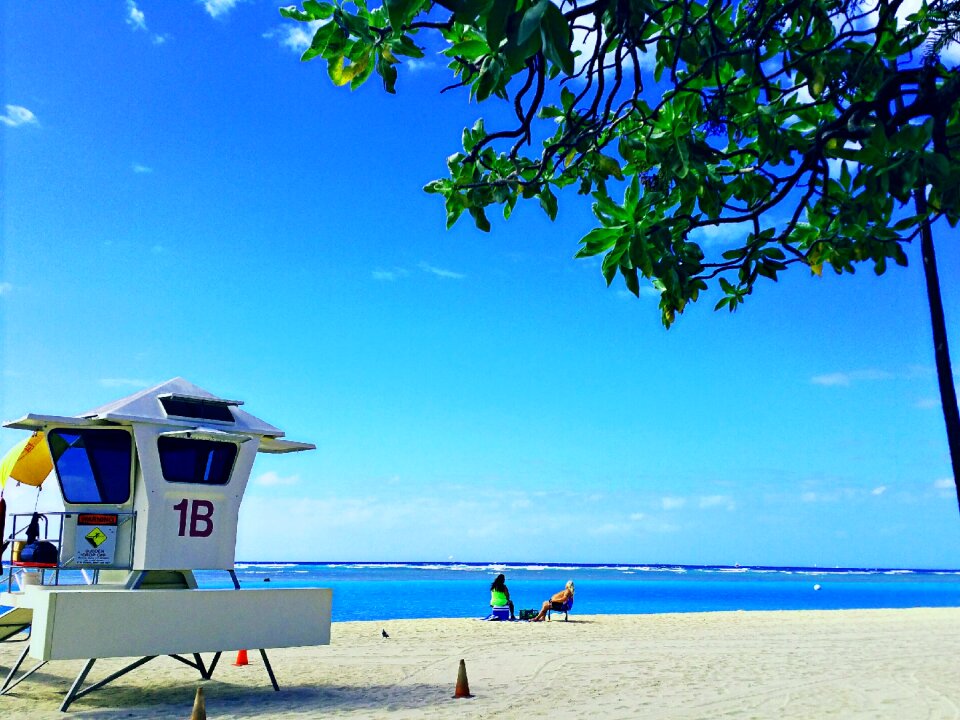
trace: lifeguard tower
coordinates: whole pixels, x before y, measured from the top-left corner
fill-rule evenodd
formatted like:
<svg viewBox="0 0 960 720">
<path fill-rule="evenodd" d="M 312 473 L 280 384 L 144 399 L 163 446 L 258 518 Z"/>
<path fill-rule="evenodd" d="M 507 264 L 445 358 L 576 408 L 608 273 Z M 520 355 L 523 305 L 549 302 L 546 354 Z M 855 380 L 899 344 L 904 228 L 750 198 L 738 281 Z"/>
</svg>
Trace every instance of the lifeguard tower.
<svg viewBox="0 0 960 720">
<path fill-rule="evenodd" d="M 0 593 L 0 604 L 12 608 L 0 617 L 0 640 L 19 628 L 30 628 L 30 641 L 0 687 L 1 696 L 52 659 L 87 659 L 60 707 L 64 711 L 75 700 L 159 656 L 168 655 L 198 670 L 203 679 L 210 679 L 223 651 L 259 649 L 273 689 L 279 689 L 265 649 L 330 644 L 331 589 L 241 589 L 234 567 L 238 512 L 257 452 L 284 453 L 315 449 L 314 445 L 286 440 L 282 431 L 240 409 L 241 402 L 219 398 L 181 378 L 177 378 L 75 417 L 29 414 L 3 426 L 32 431 L 43 440 L 33 452 L 49 452 L 53 477 L 62 495 L 64 511 L 39 517 L 16 513 L 6 538 L 12 543 L 5 592 Z M 137 657 L 141 658 L 93 685 L 82 687 L 97 658 Z M 199 589 L 194 570 L 227 571 L 234 589 Z M 65 584 L 66 570 L 80 570 L 85 583 Z M 27 655 L 40 663 L 16 677 Z M 215 654 L 207 665 L 200 654 L 207 651 Z"/>
</svg>

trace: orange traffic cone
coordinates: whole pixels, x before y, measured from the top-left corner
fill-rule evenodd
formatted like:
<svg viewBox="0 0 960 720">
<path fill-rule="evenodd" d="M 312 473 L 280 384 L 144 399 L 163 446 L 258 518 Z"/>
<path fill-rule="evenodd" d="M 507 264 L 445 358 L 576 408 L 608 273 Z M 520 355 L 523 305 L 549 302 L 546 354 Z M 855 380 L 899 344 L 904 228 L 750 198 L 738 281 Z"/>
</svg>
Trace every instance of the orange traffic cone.
<svg viewBox="0 0 960 720">
<path fill-rule="evenodd" d="M 248 665 L 248 654 L 246 649 L 238 650 L 237 658 L 233 666 L 244 666 Z"/>
<path fill-rule="evenodd" d="M 206 720 L 205 703 L 202 687 L 198 687 L 196 694 L 192 712 L 189 720 Z"/>
<path fill-rule="evenodd" d="M 454 698 L 468 698 L 473 697 L 469 689 L 465 665 L 465 661 L 461 658 L 458 673 Z"/>
</svg>

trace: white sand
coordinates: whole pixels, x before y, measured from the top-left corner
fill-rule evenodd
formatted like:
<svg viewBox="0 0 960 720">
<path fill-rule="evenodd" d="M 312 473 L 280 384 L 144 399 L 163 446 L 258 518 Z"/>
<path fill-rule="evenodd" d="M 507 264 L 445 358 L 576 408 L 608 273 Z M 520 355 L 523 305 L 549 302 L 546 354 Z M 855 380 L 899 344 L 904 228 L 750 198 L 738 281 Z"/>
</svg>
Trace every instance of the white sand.
<svg viewBox="0 0 960 720">
<path fill-rule="evenodd" d="M 282 691 L 273 692 L 258 653 L 251 652 L 248 667 L 233 667 L 234 652 L 223 658 L 211 681 L 201 682 L 194 670 L 169 658 L 158 658 L 72 705 L 69 715 L 80 718 L 189 718 L 196 688 L 203 685 L 208 718 L 584 718 L 960 718 L 960 608 L 863 611 L 744 612 L 627 616 L 577 616 L 548 623 L 499 623 L 474 620 L 420 620 L 336 623 L 331 646 L 269 652 Z M 83 662 L 77 661 L 52 662 L 0 700 L 0 718 L 63 718 L 58 706 Z M 460 658 L 465 659 L 472 699 L 452 700 Z M 97 681 L 124 664 L 121 659 L 99 660 L 88 680 Z M 23 644 L 0 643 L 0 667 L 6 672 Z M 386 628 L 391 638 L 382 639 L 380 629 Z"/>
</svg>

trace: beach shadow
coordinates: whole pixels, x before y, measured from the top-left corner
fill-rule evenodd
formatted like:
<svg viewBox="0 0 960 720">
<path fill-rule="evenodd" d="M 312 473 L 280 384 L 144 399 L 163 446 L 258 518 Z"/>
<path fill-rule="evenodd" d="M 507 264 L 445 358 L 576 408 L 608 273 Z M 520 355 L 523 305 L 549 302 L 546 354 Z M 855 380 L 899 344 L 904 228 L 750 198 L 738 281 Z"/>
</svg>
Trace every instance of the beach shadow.
<svg viewBox="0 0 960 720">
<path fill-rule="evenodd" d="M 282 686 L 278 693 L 269 686 L 252 686 L 221 682 L 214 680 L 147 686 L 122 685 L 120 681 L 74 701 L 69 710 L 71 715 L 86 720 L 111 720 L 130 717 L 149 718 L 189 717 L 197 687 L 203 687 L 207 711 L 210 717 L 225 715 L 236 718 L 258 718 L 280 716 L 296 717 L 301 714 L 312 717 L 317 713 L 343 711 L 368 711 L 372 714 L 394 710 L 414 710 L 452 701 L 453 690 L 450 685 L 417 684 Z M 54 682 L 44 684 L 43 701 L 49 700 L 51 712 L 56 710 L 69 686 L 63 686 L 63 678 L 51 678 Z M 56 697 L 51 694 L 50 689 L 56 689 Z"/>
</svg>

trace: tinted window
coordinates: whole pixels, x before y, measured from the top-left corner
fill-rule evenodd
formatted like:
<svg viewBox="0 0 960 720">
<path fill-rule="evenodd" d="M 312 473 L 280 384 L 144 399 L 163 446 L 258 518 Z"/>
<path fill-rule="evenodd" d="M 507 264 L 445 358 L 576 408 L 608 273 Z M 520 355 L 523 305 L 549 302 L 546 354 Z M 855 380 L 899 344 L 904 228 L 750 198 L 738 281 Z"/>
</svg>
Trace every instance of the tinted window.
<svg viewBox="0 0 960 720">
<path fill-rule="evenodd" d="M 170 482 L 221 485 L 228 483 L 237 451 L 237 446 L 232 443 L 174 437 L 159 437 L 158 447 L 162 471 L 165 479 Z"/>
<path fill-rule="evenodd" d="M 58 429 L 47 432 L 47 438 L 65 502 L 77 504 L 123 504 L 129 500 L 132 462 L 132 439 L 128 432 L 121 430 L 87 429 Z"/>
<path fill-rule="evenodd" d="M 211 420 L 234 423 L 234 418 L 228 405 L 221 402 L 197 400 L 189 400 L 171 397 L 165 397 L 159 399 L 167 415 L 197 419 Z"/>
</svg>

